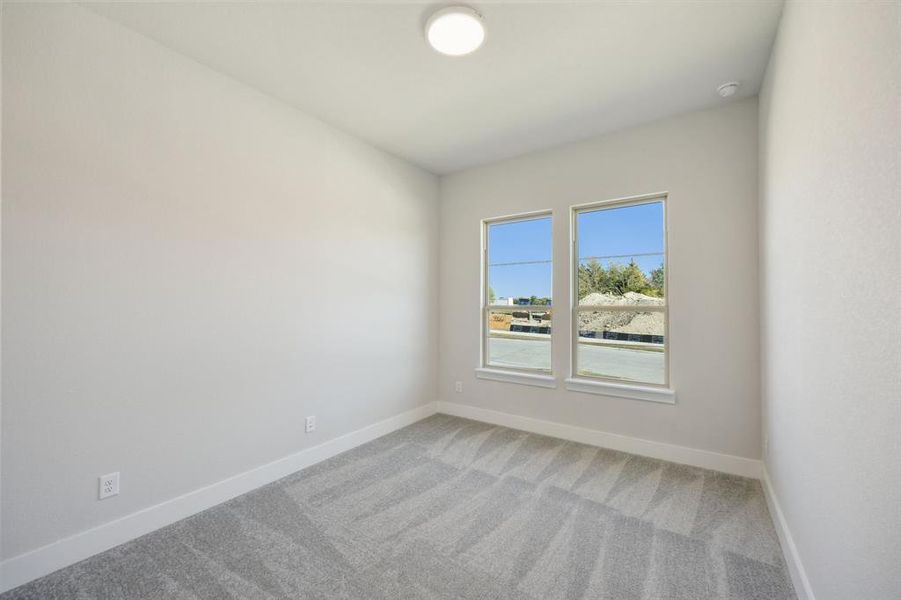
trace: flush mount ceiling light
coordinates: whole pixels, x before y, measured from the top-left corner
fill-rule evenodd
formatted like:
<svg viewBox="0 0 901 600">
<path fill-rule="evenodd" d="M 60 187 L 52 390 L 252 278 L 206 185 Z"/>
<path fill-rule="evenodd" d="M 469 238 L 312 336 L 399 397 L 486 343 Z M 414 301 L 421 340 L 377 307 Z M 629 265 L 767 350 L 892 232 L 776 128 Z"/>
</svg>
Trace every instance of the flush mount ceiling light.
<svg viewBox="0 0 901 600">
<path fill-rule="evenodd" d="M 724 83 L 717 88 L 717 92 L 721 97 L 726 98 L 733 96 L 737 91 L 741 83 L 732 81 L 732 82 Z"/>
<path fill-rule="evenodd" d="M 480 14 L 471 8 L 463 6 L 451 6 L 437 11 L 428 20 L 425 27 L 426 38 L 433 49 L 440 53 L 451 56 L 461 56 L 471 53 L 481 46 L 485 37 L 485 31 Z"/>
</svg>

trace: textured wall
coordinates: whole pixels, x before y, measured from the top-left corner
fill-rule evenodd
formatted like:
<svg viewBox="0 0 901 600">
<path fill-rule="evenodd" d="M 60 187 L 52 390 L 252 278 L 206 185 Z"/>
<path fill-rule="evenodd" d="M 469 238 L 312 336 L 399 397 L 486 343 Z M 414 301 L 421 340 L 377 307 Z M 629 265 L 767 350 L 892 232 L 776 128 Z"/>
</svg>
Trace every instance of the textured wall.
<svg viewBox="0 0 901 600">
<path fill-rule="evenodd" d="M 2 556 L 9 557 L 287 455 L 435 399 L 437 332 L 432 308 L 437 302 L 437 179 L 75 5 L 4 5 L 3 12 L 3 273 Z M 122 495 L 97 502 L 97 476 L 120 470 Z M 318 431 L 304 435 L 303 416 L 318 415 Z"/>
<path fill-rule="evenodd" d="M 901 8 L 898 2 L 792 2 L 787 5 L 761 97 L 761 224 L 762 386 L 768 471 L 817 600 L 896 600 L 901 594 L 901 431 L 901 236 L 901 86 Z"/>
</svg>

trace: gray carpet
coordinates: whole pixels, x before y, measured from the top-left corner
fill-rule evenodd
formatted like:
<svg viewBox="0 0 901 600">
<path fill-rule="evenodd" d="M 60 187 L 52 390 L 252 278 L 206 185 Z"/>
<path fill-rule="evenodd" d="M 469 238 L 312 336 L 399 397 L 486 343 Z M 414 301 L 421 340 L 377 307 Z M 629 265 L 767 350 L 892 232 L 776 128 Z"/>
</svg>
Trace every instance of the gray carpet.
<svg viewBox="0 0 901 600">
<path fill-rule="evenodd" d="M 103 600 L 356 599 L 554 600 L 559 599 L 653 600 L 756 599 L 795 599 L 759 482 L 451 417 L 439 414 L 282 480 L 0 596 L 0 600 L 53 599 Z"/>
</svg>

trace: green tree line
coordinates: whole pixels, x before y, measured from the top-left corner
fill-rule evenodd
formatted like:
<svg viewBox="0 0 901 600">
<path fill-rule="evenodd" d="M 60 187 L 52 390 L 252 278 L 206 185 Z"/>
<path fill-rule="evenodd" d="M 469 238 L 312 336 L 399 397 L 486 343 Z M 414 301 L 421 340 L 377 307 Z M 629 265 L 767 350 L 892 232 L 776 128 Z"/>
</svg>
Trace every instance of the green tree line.
<svg viewBox="0 0 901 600">
<path fill-rule="evenodd" d="M 579 299 L 583 298 L 589 294 L 596 292 L 620 295 L 630 291 L 656 297 L 663 297 L 664 291 L 665 272 L 663 264 L 651 271 L 649 275 L 645 274 L 633 259 L 627 266 L 612 262 L 606 267 L 594 258 L 585 263 L 579 265 L 578 273 L 579 281 Z"/>
</svg>

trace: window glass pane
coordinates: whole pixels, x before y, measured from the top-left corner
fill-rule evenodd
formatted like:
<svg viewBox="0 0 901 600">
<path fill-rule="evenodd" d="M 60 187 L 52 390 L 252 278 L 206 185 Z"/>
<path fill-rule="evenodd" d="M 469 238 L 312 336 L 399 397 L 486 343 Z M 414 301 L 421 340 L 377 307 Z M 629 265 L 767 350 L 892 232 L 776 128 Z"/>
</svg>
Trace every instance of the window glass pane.
<svg viewBox="0 0 901 600">
<path fill-rule="evenodd" d="M 599 311 L 579 311 L 578 319 L 577 374 L 610 378 L 631 382 L 666 384 L 664 347 L 665 325 L 665 313 L 661 311 L 648 312 L 627 310 Z"/>
<path fill-rule="evenodd" d="M 578 238 L 578 288 L 579 304 L 595 305 L 612 304 L 640 304 L 648 298 L 664 298 L 664 228 L 663 201 L 637 205 L 581 212 L 577 216 Z"/>
<path fill-rule="evenodd" d="M 522 369 L 551 370 L 551 312 L 549 308 L 541 310 L 518 311 L 514 309 L 490 310 L 488 314 L 488 338 L 486 346 L 487 356 L 486 365 Z"/>
<path fill-rule="evenodd" d="M 551 216 L 521 221 L 496 223 L 488 225 L 488 303 L 508 305 L 523 304 L 551 304 L 552 270 Z"/>
<path fill-rule="evenodd" d="M 633 205 L 594 209 L 577 213 L 578 256 L 577 285 L 578 294 L 576 360 L 575 375 L 603 377 L 619 381 L 665 385 L 667 381 L 665 348 L 666 332 L 664 204 L 662 200 Z"/>
</svg>

